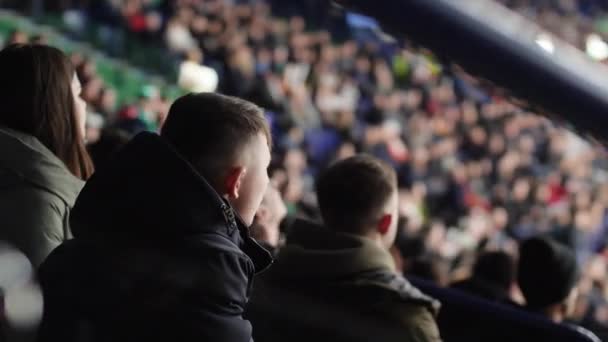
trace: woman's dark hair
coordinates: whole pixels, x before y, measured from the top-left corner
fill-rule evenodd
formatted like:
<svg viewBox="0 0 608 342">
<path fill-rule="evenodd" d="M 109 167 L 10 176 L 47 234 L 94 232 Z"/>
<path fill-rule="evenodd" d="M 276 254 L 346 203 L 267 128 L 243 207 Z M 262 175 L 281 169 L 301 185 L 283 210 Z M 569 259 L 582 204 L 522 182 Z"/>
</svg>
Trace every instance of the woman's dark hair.
<svg viewBox="0 0 608 342">
<path fill-rule="evenodd" d="M 87 152 L 82 134 L 77 121 L 71 83 L 74 76 L 74 69 L 69 59 L 58 49 L 43 45 L 21 44 L 13 44 L 0 51 L 0 102 L 3 108 L 0 112 L 0 125 L 34 136 L 63 162 L 71 173 L 82 179 L 86 179 L 93 173 L 93 165 Z"/>
</svg>

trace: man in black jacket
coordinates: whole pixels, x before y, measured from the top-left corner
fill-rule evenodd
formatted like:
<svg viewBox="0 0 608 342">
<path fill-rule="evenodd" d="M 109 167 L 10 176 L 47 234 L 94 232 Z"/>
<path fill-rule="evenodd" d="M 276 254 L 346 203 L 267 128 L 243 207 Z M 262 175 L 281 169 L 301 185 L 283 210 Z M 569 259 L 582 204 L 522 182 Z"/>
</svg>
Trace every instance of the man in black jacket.
<svg viewBox="0 0 608 342">
<path fill-rule="evenodd" d="M 71 214 L 71 228 L 75 238 L 58 247 L 41 266 L 40 279 L 45 300 L 45 310 L 38 341 L 251 341 L 251 324 L 241 317 L 251 289 L 253 276 L 270 265 L 272 257 L 250 237 L 248 231 L 268 183 L 267 168 L 270 161 L 270 134 L 261 109 L 247 101 L 215 94 L 191 94 L 177 100 L 172 107 L 161 134 L 143 133 L 134 138 L 106 167 L 97 171 L 82 191 Z"/>
</svg>

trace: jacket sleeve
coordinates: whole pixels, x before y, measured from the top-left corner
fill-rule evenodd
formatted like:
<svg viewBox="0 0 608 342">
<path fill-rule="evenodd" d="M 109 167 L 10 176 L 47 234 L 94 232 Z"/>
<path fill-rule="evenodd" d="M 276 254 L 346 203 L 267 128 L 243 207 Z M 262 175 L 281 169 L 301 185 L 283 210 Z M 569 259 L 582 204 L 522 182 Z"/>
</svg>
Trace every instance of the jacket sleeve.
<svg viewBox="0 0 608 342">
<path fill-rule="evenodd" d="M 3 224 L 8 222 L 8 242 L 13 244 L 25 254 L 36 268 L 42 263 L 54 248 L 64 241 L 67 222 L 66 214 L 67 210 L 64 203 L 53 195 L 45 191 L 30 187 L 25 187 L 12 194 L 4 204 L 2 209 L 9 218 Z"/>
<path fill-rule="evenodd" d="M 431 312 L 428 309 L 421 306 L 407 306 L 409 307 L 402 308 L 400 314 L 402 318 L 402 322 L 406 328 L 409 338 L 405 338 L 404 341 L 428 342 L 440 342 L 441 339 L 438 327 L 435 319 Z"/>
<path fill-rule="evenodd" d="M 184 321 L 188 325 L 183 327 L 182 331 L 189 331 L 188 335 L 197 337 L 201 341 L 250 341 L 252 334 L 252 328 L 250 322 L 242 318 L 248 300 L 252 278 L 254 273 L 253 266 L 247 258 L 238 254 L 218 252 L 209 254 L 200 260 L 197 279 L 194 285 L 194 290 L 187 298 L 185 312 L 189 312 L 189 316 Z"/>
</svg>

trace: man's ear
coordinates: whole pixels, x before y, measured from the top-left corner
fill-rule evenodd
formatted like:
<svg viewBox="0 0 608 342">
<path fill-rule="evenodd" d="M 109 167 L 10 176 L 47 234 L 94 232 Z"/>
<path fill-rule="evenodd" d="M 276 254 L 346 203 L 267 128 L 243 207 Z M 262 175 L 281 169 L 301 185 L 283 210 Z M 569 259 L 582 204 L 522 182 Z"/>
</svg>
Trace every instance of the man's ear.
<svg viewBox="0 0 608 342">
<path fill-rule="evenodd" d="M 225 192 L 228 196 L 229 199 L 238 199 L 240 190 L 241 189 L 242 181 L 246 173 L 246 169 L 243 167 L 235 167 L 230 170 L 225 180 Z"/>
<path fill-rule="evenodd" d="M 388 214 L 384 214 L 378 223 L 377 229 L 378 231 L 381 235 L 386 235 L 391 227 L 392 221 L 393 220 L 392 215 Z"/>
</svg>

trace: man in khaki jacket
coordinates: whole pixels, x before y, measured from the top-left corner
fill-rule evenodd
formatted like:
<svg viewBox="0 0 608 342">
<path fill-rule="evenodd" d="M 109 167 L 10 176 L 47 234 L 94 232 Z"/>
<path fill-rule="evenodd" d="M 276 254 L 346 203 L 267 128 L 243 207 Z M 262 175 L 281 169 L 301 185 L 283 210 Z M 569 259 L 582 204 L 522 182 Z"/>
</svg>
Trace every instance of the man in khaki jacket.
<svg viewBox="0 0 608 342">
<path fill-rule="evenodd" d="M 292 228 L 285 247 L 278 253 L 274 266 L 256 281 L 248 313 L 254 327 L 254 339 L 264 341 L 441 341 L 435 319 L 439 303 L 423 294 L 397 273 L 389 250 L 394 242 L 397 230 L 398 204 L 396 174 L 391 168 L 373 157 L 361 155 L 337 163 L 318 178 L 316 188 L 319 205 L 324 222 L 323 226 L 304 221 L 297 221 Z"/>
</svg>

